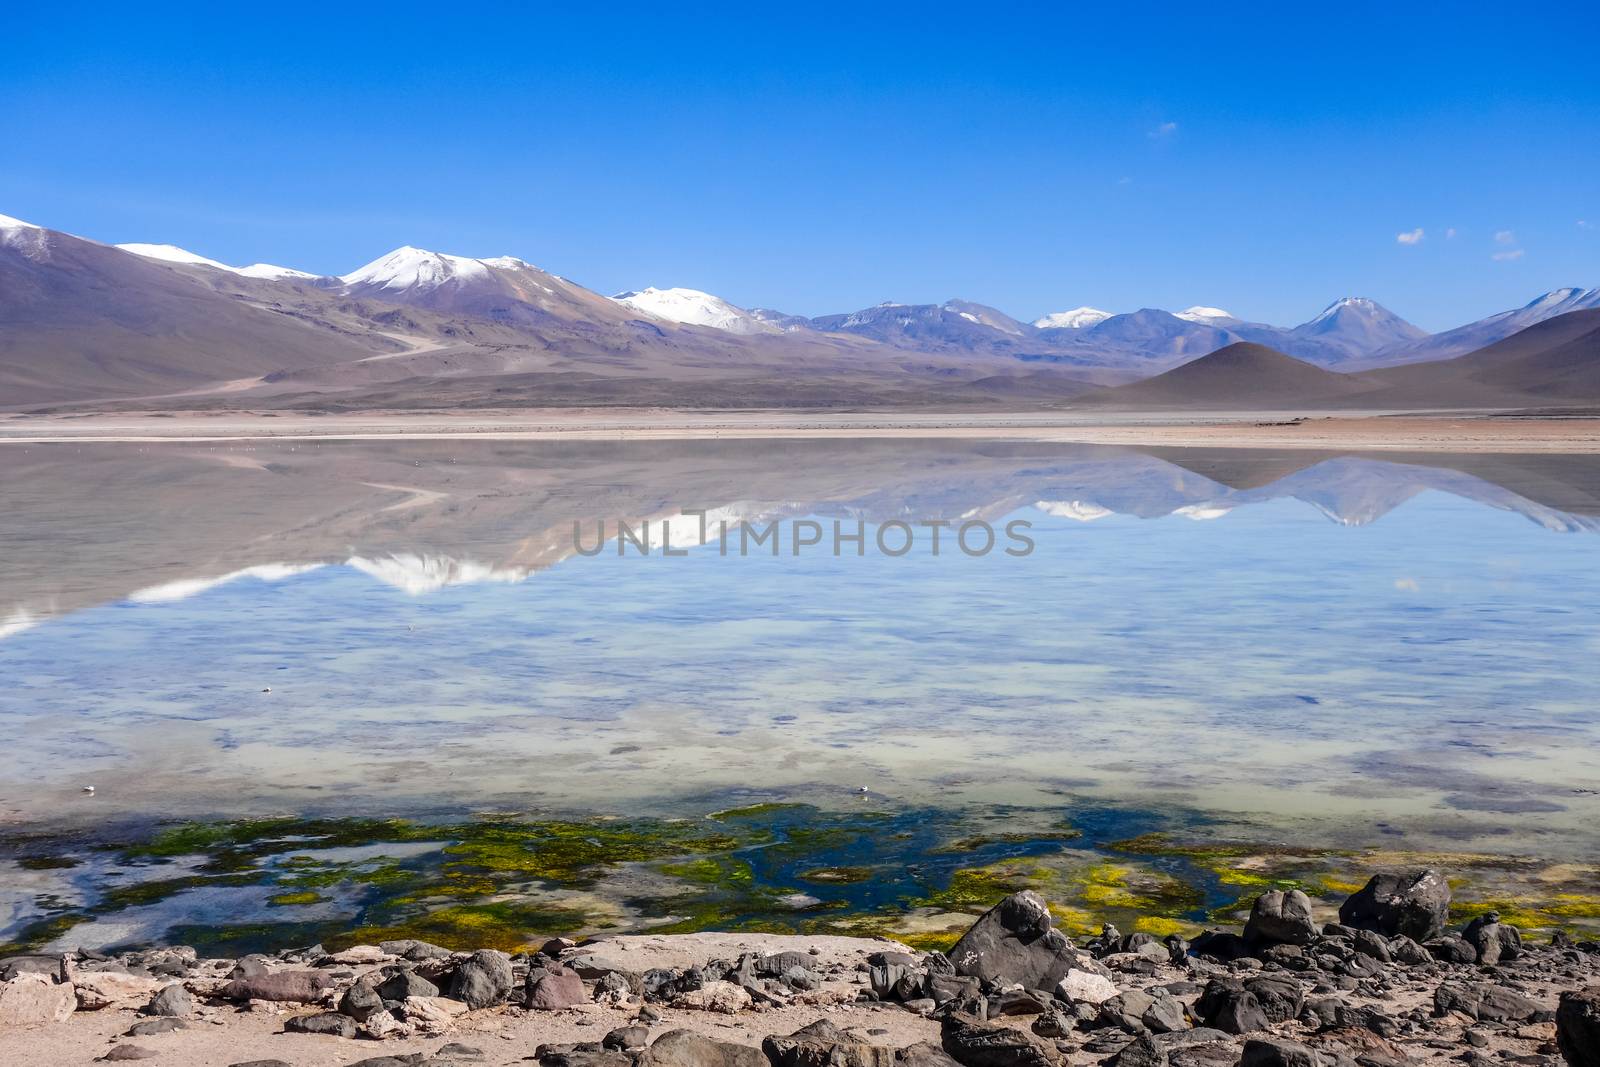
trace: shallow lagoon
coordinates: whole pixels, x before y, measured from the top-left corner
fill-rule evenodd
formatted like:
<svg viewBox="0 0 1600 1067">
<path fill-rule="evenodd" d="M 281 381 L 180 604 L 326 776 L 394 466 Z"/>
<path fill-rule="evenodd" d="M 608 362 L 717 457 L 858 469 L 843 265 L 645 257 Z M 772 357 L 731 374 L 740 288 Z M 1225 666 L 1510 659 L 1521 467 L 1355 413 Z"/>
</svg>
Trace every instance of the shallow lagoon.
<svg viewBox="0 0 1600 1067">
<path fill-rule="evenodd" d="M 14 869 L 0 936 L 106 944 L 173 938 L 234 948 L 330 937 L 353 924 L 466 938 L 675 923 L 881 930 L 938 940 L 959 913 L 1018 883 L 1047 888 L 1077 926 L 1147 911 L 1197 923 L 1274 879 L 1333 895 L 1371 851 L 1447 853 L 1487 899 L 1539 908 L 1543 922 L 1589 922 L 1600 773 L 1596 486 L 1592 460 L 1142 452 L 1066 445 L 740 444 L 201 448 L 34 448 L 8 468 L 0 582 L 0 723 L 12 740 L 0 761 Z M 720 555 L 714 543 L 678 557 L 574 553 L 573 521 L 673 519 L 686 507 L 784 524 L 781 554 Z M 788 548 L 793 520 L 945 521 L 1029 522 L 1031 555 L 931 553 L 925 537 L 904 557 Z M 555 828 L 585 845 L 580 862 L 552 867 Z"/>
</svg>

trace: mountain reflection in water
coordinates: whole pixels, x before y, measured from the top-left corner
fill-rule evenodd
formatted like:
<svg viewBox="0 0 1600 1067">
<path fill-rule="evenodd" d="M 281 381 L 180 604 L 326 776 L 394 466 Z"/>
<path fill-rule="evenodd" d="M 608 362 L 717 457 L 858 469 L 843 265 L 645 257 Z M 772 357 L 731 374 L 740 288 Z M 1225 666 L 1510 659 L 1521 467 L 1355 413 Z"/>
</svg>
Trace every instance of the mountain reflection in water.
<svg viewBox="0 0 1600 1067">
<path fill-rule="evenodd" d="M 15 823 L 88 822 L 108 815 L 484 808 L 691 813 L 732 797 L 844 804 L 862 787 L 888 802 L 1053 804 L 1070 795 L 1314 832 L 1329 841 L 1403 832 L 1423 841 L 1591 841 L 1599 774 L 1593 580 L 1600 558 L 1600 475 L 1592 456 L 1372 455 L 879 440 L 516 444 L 451 442 L 7 447 L 0 518 L 0 723 L 12 740 L 0 760 L 0 800 Z M 1026 558 L 872 554 L 722 557 L 711 546 L 676 558 L 576 554 L 573 524 L 651 521 L 687 529 L 686 508 L 734 521 L 1029 521 L 1037 549 Z"/>
</svg>

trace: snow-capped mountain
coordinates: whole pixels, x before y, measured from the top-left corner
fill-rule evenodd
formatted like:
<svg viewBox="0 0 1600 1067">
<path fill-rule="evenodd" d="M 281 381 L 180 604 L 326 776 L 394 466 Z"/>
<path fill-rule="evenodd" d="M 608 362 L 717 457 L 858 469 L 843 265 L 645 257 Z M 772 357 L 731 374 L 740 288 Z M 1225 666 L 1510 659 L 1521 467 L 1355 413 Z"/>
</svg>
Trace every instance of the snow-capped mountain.
<svg viewBox="0 0 1600 1067">
<path fill-rule="evenodd" d="M 270 280 L 311 280 L 319 277 L 311 273 L 269 264 L 259 263 L 244 267 L 234 267 L 170 244 L 125 243 L 114 246 L 124 251 L 150 259 L 182 264 L 203 266 L 251 278 Z"/>
<path fill-rule="evenodd" d="M 474 258 L 403 246 L 339 278 L 348 295 L 410 305 L 449 314 L 469 314 L 523 327 L 578 321 L 620 324 L 628 317 L 616 304 L 601 295 L 512 256 Z"/>
<path fill-rule="evenodd" d="M 433 289 L 452 281 L 486 277 L 491 270 L 528 268 L 529 264 L 513 257 L 479 259 L 434 252 L 404 245 L 340 278 L 346 285 L 354 287 L 370 287 L 382 290 L 418 292 Z"/>
<path fill-rule="evenodd" d="M 1112 317 L 1113 313 L 1088 306 L 1081 306 L 1070 310 L 1048 314 L 1033 321 L 1032 325 L 1038 329 L 1082 329 L 1096 324 Z"/>
<path fill-rule="evenodd" d="M 777 333 L 783 329 L 714 295 L 702 291 L 680 287 L 663 289 L 651 287 L 642 290 L 619 293 L 611 298 L 619 304 L 652 317 L 678 323 L 712 328 L 740 334 Z"/>
<path fill-rule="evenodd" d="M 1228 312 L 1219 308 L 1197 305 L 1178 312 L 1173 313 L 1174 317 L 1187 321 L 1210 326 L 1226 326 L 1236 324 L 1242 321 Z"/>
<path fill-rule="evenodd" d="M 1600 288 L 1566 287 L 1542 294 L 1522 307 L 1501 312 L 1400 347 L 1382 354 L 1407 362 L 1446 359 L 1474 351 L 1548 319 L 1574 311 L 1600 308 Z"/>
<path fill-rule="evenodd" d="M 1308 339 L 1345 349 L 1351 358 L 1378 352 L 1386 348 L 1414 342 L 1428 336 L 1426 332 L 1404 320 L 1372 299 L 1363 297 L 1345 297 L 1332 303 L 1314 318 L 1288 332 L 1295 338 Z"/>
</svg>

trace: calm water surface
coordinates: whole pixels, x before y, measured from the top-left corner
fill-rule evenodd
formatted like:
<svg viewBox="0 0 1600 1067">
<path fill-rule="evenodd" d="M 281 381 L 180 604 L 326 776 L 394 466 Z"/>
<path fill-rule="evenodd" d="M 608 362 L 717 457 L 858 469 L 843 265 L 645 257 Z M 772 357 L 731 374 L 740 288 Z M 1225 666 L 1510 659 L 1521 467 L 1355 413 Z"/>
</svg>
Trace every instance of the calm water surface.
<svg viewBox="0 0 1600 1067">
<path fill-rule="evenodd" d="M 762 801 L 802 802 L 821 812 L 954 810 L 985 806 L 1178 814 L 1223 834 L 1272 834 L 1321 843 L 1515 851 L 1593 859 L 1600 802 L 1599 474 L 1585 457 L 1368 457 L 1130 450 L 1068 446 L 706 442 L 669 444 L 40 448 L 7 450 L 0 558 L 0 804 L 14 829 L 84 832 L 132 820 L 294 814 L 423 816 L 487 811 L 677 817 Z M 678 544 L 696 527 L 681 510 L 706 507 L 727 520 L 780 521 L 781 553 L 722 554 L 714 543 L 678 556 L 574 552 L 574 522 L 591 548 L 596 520 L 670 521 Z M 904 557 L 871 547 L 883 522 L 968 521 L 1027 524 L 1030 554 L 932 552 L 925 528 Z M 867 554 L 831 553 L 833 520 L 866 524 Z M 792 552 L 793 521 L 818 521 L 824 543 Z M 25 899 L 12 905 L 16 924 L 35 914 Z"/>
</svg>

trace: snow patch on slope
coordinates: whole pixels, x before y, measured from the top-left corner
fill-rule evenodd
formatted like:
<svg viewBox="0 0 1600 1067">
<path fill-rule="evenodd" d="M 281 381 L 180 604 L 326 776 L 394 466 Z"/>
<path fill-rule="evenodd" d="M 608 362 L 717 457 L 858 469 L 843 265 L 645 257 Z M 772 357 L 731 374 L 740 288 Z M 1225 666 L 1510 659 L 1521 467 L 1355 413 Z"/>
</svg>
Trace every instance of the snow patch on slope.
<svg viewBox="0 0 1600 1067">
<path fill-rule="evenodd" d="M 1114 514 L 1110 509 L 1087 501 L 1071 500 L 1073 501 L 1038 501 L 1032 506 L 1049 515 L 1081 522 L 1089 522 L 1101 519 Z"/>
<path fill-rule="evenodd" d="M 318 276 L 310 273 L 269 264 L 258 263 L 245 267 L 234 267 L 170 244 L 134 243 L 116 244 L 118 249 L 146 258 L 181 264 L 203 266 L 251 278 L 268 280 L 301 279 L 312 279 Z"/>
<path fill-rule="evenodd" d="M 1112 313 L 1087 306 L 1081 306 L 1072 310 L 1053 313 L 1034 320 L 1033 325 L 1041 329 L 1063 328 L 1074 329 L 1087 328 L 1112 317 Z"/>
<path fill-rule="evenodd" d="M 742 334 L 750 334 L 779 332 L 779 327 L 761 320 L 720 298 L 705 292 L 681 287 L 662 289 L 650 287 L 646 289 L 615 294 L 611 299 L 635 311 L 676 323 L 701 326 Z"/>
<path fill-rule="evenodd" d="M 1199 324 L 1208 325 L 1235 323 L 1240 321 L 1230 313 L 1220 308 L 1196 305 L 1179 312 L 1173 312 L 1174 317 Z"/>
</svg>

